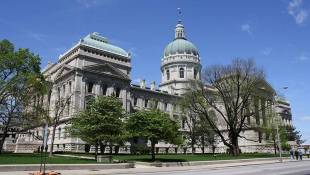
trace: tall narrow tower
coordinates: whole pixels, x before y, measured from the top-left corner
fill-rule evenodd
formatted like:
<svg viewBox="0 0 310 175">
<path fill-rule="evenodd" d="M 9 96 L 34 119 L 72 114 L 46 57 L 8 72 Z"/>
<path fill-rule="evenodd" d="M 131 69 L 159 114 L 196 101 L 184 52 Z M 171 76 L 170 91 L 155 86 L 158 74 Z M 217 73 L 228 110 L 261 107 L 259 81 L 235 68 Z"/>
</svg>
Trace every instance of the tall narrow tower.
<svg viewBox="0 0 310 175">
<path fill-rule="evenodd" d="M 183 94 L 190 88 L 189 84 L 192 79 L 200 80 L 201 67 L 199 54 L 197 49 L 195 45 L 186 39 L 184 27 L 181 20 L 179 20 L 176 26 L 175 31 L 175 37 L 173 41 L 166 46 L 163 57 L 161 63 L 161 70 L 162 76 L 161 83 L 159 86 L 160 89 L 168 92 L 174 94 Z"/>
</svg>

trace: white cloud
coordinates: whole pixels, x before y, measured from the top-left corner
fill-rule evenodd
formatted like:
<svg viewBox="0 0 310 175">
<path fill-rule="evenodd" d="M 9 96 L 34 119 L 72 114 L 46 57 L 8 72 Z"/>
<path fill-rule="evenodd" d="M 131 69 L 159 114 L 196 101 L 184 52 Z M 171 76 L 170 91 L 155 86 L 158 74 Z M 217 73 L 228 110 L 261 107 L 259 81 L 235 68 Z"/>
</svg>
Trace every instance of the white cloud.
<svg viewBox="0 0 310 175">
<path fill-rule="evenodd" d="M 135 78 L 137 79 L 133 79 L 132 82 L 135 83 L 141 83 L 139 82 L 143 79 L 139 78 Z"/>
<path fill-rule="evenodd" d="M 310 59 L 310 55 L 307 51 L 306 53 L 302 53 L 297 59 L 301 61 L 305 61 Z"/>
<path fill-rule="evenodd" d="M 310 121 L 310 116 L 305 116 L 301 118 L 301 120 L 306 121 Z"/>
<path fill-rule="evenodd" d="M 264 51 L 263 49 L 261 53 L 266 56 L 269 56 L 272 52 L 272 48 L 265 48 Z"/>
<path fill-rule="evenodd" d="M 241 30 L 248 33 L 248 34 L 252 34 L 252 31 L 250 30 L 252 30 L 250 25 L 247 23 L 242 25 L 241 26 Z"/>
<path fill-rule="evenodd" d="M 304 61 L 309 59 L 309 57 L 304 55 L 301 55 L 299 58 L 299 60 Z"/>
<path fill-rule="evenodd" d="M 308 16 L 308 11 L 303 8 L 303 0 L 293 0 L 289 2 L 288 9 L 288 13 L 294 18 L 296 23 L 299 25 L 303 24 L 307 18 Z"/>
<path fill-rule="evenodd" d="M 98 5 L 99 1 L 97 0 L 77 0 L 77 4 L 78 3 L 86 8 L 89 8 L 93 6 Z"/>
<path fill-rule="evenodd" d="M 77 0 L 75 1 L 83 7 L 86 8 L 90 8 L 95 6 L 104 5 L 110 4 L 116 2 L 116 0 Z"/>
<path fill-rule="evenodd" d="M 28 35 L 32 38 L 38 41 L 45 41 L 46 40 L 48 36 L 44 34 L 31 32 L 28 32 Z"/>
</svg>

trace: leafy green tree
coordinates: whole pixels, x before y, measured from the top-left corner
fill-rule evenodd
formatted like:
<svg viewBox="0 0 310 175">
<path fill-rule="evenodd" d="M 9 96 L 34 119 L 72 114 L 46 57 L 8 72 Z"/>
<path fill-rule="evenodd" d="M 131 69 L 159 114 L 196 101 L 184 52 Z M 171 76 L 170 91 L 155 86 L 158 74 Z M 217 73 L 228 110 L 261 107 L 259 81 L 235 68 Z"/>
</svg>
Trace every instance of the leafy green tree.
<svg viewBox="0 0 310 175">
<path fill-rule="evenodd" d="M 297 141 L 295 142 L 299 145 L 304 143 L 306 141 L 302 139 L 302 134 L 301 136 L 300 131 L 296 130 L 296 127 L 292 126 L 289 126 L 286 128 L 287 132 L 287 137 L 289 138 L 286 138 L 290 141 Z"/>
<path fill-rule="evenodd" d="M 127 130 L 131 138 L 142 138 L 148 140 L 150 140 L 151 144 L 151 150 L 152 160 L 155 161 L 155 144 L 161 141 L 166 141 L 170 143 L 178 145 L 182 143 L 182 139 L 177 122 L 171 119 L 169 115 L 156 109 L 149 110 L 144 110 L 132 113 L 127 121 Z"/>
<path fill-rule="evenodd" d="M 92 100 L 88 103 L 86 109 L 78 114 L 77 116 L 72 118 L 70 131 L 72 135 L 80 138 L 87 143 L 95 145 L 96 149 L 96 156 L 98 151 L 98 146 L 104 147 L 104 144 L 109 144 L 110 148 L 110 153 L 112 153 L 113 144 L 118 144 L 125 139 L 125 126 L 123 120 L 125 116 L 123 111 L 121 102 L 118 98 L 111 96 L 99 96 Z"/>
<path fill-rule="evenodd" d="M 14 45 L 7 40 L 1 40 L 0 43 L 0 126 L 3 132 L 0 141 L 0 152 L 1 152 L 7 133 L 10 128 L 25 128 L 30 127 L 37 123 L 37 117 L 42 115 L 34 115 L 40 110 L 36 110 L 42 105 L 42 100 L 43 96 L 46 92 L 46 83 L 43 76 L 40 71 L 40 57 L 32 53 L 27 49 L 21 49 L 15 50 Z"/>
<path fill-rule="evenodd" d="M 261 126 L 260 130 L 262 130 L 266 135 L 268 140 L 266 141 L 270 140 L 272 143 L 274 147 L 274 151 L 275 155 L 277 154 L 277 150 L 279 150 L 278 135 L 279 133 L 280 143 L 282 148 L 287 148 L 287 145 L 288 137 L 286 128 L 281 122 L 280 116 L 273 111 L 269 111 L 266 115 L 266 117 L 267 121 L 265 125 Z"/>
<path fill-rule="evenodd" d="M 211 146 L 212 150 L 213 155 L 215 152 L 216 146 L 217 148 L 218 141 L 216 133 L 212 130 L 208 124 L 208 122 L 204 121 L 205 119 L 201 117 L 197 127 L 198 143 L 201 147 L 203 155 L 205 152 L 205 147 L 207 146 Z M 214 113 L 214 117 L 216 117 L 215 115 Z"/>
</svg>

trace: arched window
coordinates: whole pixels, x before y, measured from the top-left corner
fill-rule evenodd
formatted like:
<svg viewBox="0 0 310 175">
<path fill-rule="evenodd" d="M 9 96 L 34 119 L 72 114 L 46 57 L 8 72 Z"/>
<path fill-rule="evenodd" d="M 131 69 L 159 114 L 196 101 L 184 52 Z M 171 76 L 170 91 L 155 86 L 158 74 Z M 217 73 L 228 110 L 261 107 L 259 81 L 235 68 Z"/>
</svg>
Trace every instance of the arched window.
<svg viewBox="0 0 310 175">
<path fill-rule="evenodd" d="M 184 78 L 184 68 L 180 68 L 179 71 L 179 76 L 180 78 Z"/>
<path fill-rule="evenodd" d="M 166 74 L 167 80 L 170 80 L 170 71 L 168 70 L 166 70 Z"/>
</svg>

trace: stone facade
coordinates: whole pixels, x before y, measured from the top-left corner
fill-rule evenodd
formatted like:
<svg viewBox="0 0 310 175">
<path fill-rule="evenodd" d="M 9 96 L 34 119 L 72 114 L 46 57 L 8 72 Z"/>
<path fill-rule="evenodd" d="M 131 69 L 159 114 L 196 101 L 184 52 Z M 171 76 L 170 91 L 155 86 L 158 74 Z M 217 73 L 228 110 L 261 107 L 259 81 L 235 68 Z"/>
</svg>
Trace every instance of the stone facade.
<svg viewBox="0 0 310 175">
<path fill-rule="evenodd" d="M 201 69 L 200 58 L 198 50 L 194 45 L 185 38 L 184 26 L 180 22 L 176 25 L 175 34 L 175 38 L 165 49 L 161 64 L 161 82 L 158 89 L 154 81 L 148 88 L 144 79 L 137 85 L 131 84 L 131 55 L 122 49 L 109 43 L 108 40 L 97 33 L 92 33 L 83 38 L 74 46 L 65 53 L 59 57 L 59 61 L 55 64 L 49 63 L 43 71 L 44 77 L 54 85 L 50 94 L 43 99 L 44 105 L 50 110 L 50 116 L 55 116 L 56 103 L 60 98 L 64 98 L 68 99 L 68 103 L 61 116 L 61 123 L 56 129 L 54 145 L 54 151 L 61 151 L 84 152 L 85 147 L 85 143 L 78 138 L 70 137 L 66 130 L 68 120 L 80 111 L 84 110 L 88 100 L 96 96 L 107 95 L 116 95 L 122 102 L 124 110 L 128 113 L 147 108 L 155 107 L 171 115 L 171 117 L 179 122 L 181 127 L 180 132 L 187 132 L 186 127 L 181 119 L 185 114 L 181 113 L 178 103 L 184 93 L 188 90 L 190 81 L 194 79 L 200 80 Z M 263 110 L 257 111 L 256 117 L 248 120 L 249 123 L 254 123 L 258 125 L 265 122 L 264 118 L 266 111 L 272 109 L 270 97 L 274 97 L 274 91 L 270 85 L 266 82 L 258 88 L 267 95 L 254 98 L 254 108 L 258 106 L 263 107 Z M 43 135 L 43 128 L 35 128 L 27 134 L 20 134 L 14 148 L 15 152 L 20 152 L 24 151 L 28 152 L 37 150 L 40 145 L 40 141 L 32 138 L 38 137 Z M 253 139 L 259 140 L 257 142 L 240 139 L 240 146 L 243 152 L 252 152 L 265 151 L 269 149 L 268 143 L 264 141 L 262 133 L 252 130 L 245 130 L 242 134 Z M 179 148 L 168 143 L 160 143 L 156 144 L 156 152 L 161 153 L 180 153 L 191 152 L 190 148 L 186 146 Z M 128 143 L 120 149 L 121 153 L 130 153 L 130 144 Z M 226 147 L 220 142 L 216 149 L 216 152 L 226 152 Z M 203 152 L 199 147 L 195 152 Z M 205 148 L 207 152 L 211 152 L 211 148 Z M 90 151 L 94 151 L 93 146 Z"/>
</svg>

